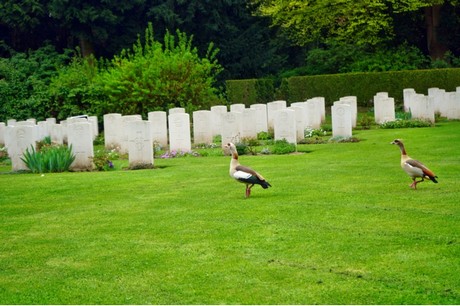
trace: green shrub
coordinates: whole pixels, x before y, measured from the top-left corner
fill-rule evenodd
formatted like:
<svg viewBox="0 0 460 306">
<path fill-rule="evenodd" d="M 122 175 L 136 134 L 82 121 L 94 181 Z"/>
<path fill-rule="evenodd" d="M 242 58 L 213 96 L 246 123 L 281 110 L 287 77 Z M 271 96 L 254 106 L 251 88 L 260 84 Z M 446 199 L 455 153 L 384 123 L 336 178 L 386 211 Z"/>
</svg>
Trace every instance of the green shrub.
<svg viewBox="0 0 460 306">
<path fill-rule="evenodd" d="M 419 119 L 411 119 L 407 120 L 403 119 L 398 119 L 394 121 L 390 121 L 380 124 L 379 127 L 383 129 L 388 129 L 407 128 L 430 127 L 434 125 L 430 121 Z"/>
<path fill-rule="evenodd" d="M 46 146 L 41 149 L 41 151 L 36 151 L 32 145 L 31 150 L 27 149 L 21 159 L 26 165 L 33 173 L 61 172 L 68 171 L 72 163 L 75 159 L 75 156 L 72 152 L 72 146 L 69 147 L 61 145 L 54 146 Z"/>
<path fill-rule="evenodd" d="M 63 66 L 70 58 L 70 52 L 67 50 L 62 54 L 57 53 L 53 47 L 49 45 L 36 50 L 31 50 L 25 53 L 17 53 L 9 58 L 0 58 L 0 106 L 0 122 L 6 122 L 7 119 L 14 118 L 18 120 L 25 120 L 32 117 L 38 120 L 43 120 L 50 116 L 49 109 L 49 100 L 48 87 L 53 77 L 57 75 L 59 68 Z"/>
<path fill-rule="evenodd" d="M 8 155 L 7 148 L 3 146 L 0 146 L 0 162 L 2 162 L 8 159 L 9 157 Z"/>
<path fill-rule="evenodd" d="M 188 37 L 185 33 L 177 31 L 175 36 L 168 32 L 164 37 L 164 43 L 155 41 L 151 22 L 145 32 L 145 43 L 139 38 L 130 50 L 124 50 L 109 63 L 108 67 L 99 74 L 95 82 L 102 89 L 104 94 L 108 99 L 105 109 L 124 114 L 140 114 L 146 118 L 149 111 L 158 110 L 166 110 L 172 107 L 185 107 L 188 112 L 198 109 L 203 109 L 222 102 L 217 90 L 214 86 L 216 81 L 216 76 L 222 71 L 222 67 L 218 64 L 216 57 L 218 50 L 210 43 L 205 57 L 201 58 L 196 47 L 192 47 L 193 36 Z"/>
<path fill-rule="evenodd" d="M 277 140 L 275 141 L 271 152 L 274 154 L 287 154 L 292 153 L 296 151 L 296 147 L 295 144 L 291 143 L 290 143 L 285 139 L 281 140 Z"/>
<path fill-rule="evenodd" d="M 113 170 L 114 168 L 113 160 L 115 160 L 119 158 L 119 156 L 116 150 L 99 149 L 94 152 L 93 163 L 95 167 L 96 170 L 101 171 L 106 171 Z"/>
</svg>

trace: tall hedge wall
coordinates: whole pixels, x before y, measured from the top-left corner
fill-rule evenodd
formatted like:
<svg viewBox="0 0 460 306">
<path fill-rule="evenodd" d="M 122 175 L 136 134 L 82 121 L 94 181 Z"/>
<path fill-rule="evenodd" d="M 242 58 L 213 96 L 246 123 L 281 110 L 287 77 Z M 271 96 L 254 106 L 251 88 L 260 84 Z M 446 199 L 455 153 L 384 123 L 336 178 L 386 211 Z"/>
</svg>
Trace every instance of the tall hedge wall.
<svg viewBox="0 0 460 306">
<path fill-rule="evenodd" d="M 266 103 L 274 100 L 274 95 L 275 89 L 273 80 L 267 79 L 248 79 L 246 80 L 230 80 L 226 81 L 227 93 L 227 97 L 231 104 L 242 103 L 248 106 L 259 103 Z"/>
<path fill-rule="evenodd" d="M 290 77 L 282 80 L 281 86 L 275 90 L 273 80 L 265 80 L 265 82 L 271 82 L 273 90 L 271 95 L 264 92 L 264 97 L 258 96 L 258 92 L 255 88 L 255 85 L 248 85 L 250 81 L 254 84 L 257 80 L 249 80 L 227 81 L 227 89 L 233 92 L 228 98 L 230 103 L 250 103 L 264 103 L 272 101 L 274 99 L 263 99 L 267 97 L 275 97 L 292 102 L 304 101 L 309 98 L 320 96 L 325 97 L 326 103 L 330 105 L 341 97 L 353 95 L 358 97 L 358 104 L 362 106 L 369 105 L 372 100 L 374 95 L 378 92 L 388 92 L 390 97 L 394 97 L 397 102 L 402 102 L 403 98 L 403 90 L 406 88 L 414 88 L 416 92 L 420 93 L 427 94 L 429 88 L 436 87 L 450 91 L 455 91 L 456 87 L 460 85 L 460 69 L 449 68 L 449 69 L 416 70 L 406 71 L 383 72 L 373 73 L 355 73 L 327 75 Z M 245 95 L 252 98 L 239 102 L 233 99 L 241 88 L 245 88 Z M 241 86 L 238 88 L 234 85 L 237 83 Z"/>
</svg>

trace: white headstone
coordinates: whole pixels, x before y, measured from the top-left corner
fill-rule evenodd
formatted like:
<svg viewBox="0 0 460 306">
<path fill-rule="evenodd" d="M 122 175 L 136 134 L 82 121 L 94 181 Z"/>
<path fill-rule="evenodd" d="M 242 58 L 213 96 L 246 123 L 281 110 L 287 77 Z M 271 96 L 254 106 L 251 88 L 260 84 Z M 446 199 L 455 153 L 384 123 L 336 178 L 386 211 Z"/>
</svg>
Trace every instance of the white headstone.
<svg viewBox="0 0 460 306">
<path fill-rule="evenodd" d="M 374 96 L 374 118 L 376 123 L 381 124 L 385 122 L 392 121 L 396 120 L 395 119 L 395 105 L 394 98 L 386 97 L 387 98 L 383 97 Z"/>
<path fill-rule="evenodd" d="M 177 107 L 175 108 L 173 108 L 169 109 L 169 115 L 179 113 L 185 113 L 185 108 Z"/>
<path fill-rule="evenodd" d="M 342 104 L 338 103 L 339 104 L 335 104 L 331 107 L 332 119 L 332 127 L 333 137 L 339 137 L 348 138 L 352 137 L 352 129 L 351 110 L 351 106 L 346 104 Z"/>
<path fill-rule="evenodd" d="M 131 121 L 127 123 L 129 147 L 128 151 L 129 159 L 129 166 L 132 168 L 138 166 L 148 167 L 153 166 L 154 161 L 153 152 L 153 144 L 151 132 L 151 123 L 147 121 Z"/>
<path fill-rule="evenodd" d="M 288 106 L 286 106 L 286 101 L 282 100 L 279 100 L 277 101 L 268 102 L 267 105 L 267 124 L 269 129 L 273 129 L 274 127 L 274 123 L 275 113 L 279 110 L 284 109 Z"/>
<path fill-rule="evenodd" d="M 187 152 L 191 151 L 191 146 L 190 123 L 190 118 L 189 114 L 185 113 L 175 113 L 168 116 L 169 135 L 170 147 L 170 151 L 176 151 Z"/>
<path fill-rule="evenodd" d="M 416 94 L 412 97 L 413 101 L 411 103 L 411 114 L 413 119 L 420 119 L 429 121 L 434 123 L 435 119 L 434 112 L 433 97 L 429 98 L 426 96 L 422 94 Z"/>
<path fill-rule="evenodd" d="M 306 122 L 307 116 L 307 111 L 306 104 L 302 102 L 295 102 L 297 103 L 292 103 L 290 107 L 288 109 L 294 110 L 295 112 L 296 127 L 297 141 L 302 141 L 305 137 Z"/>
<path fill-rule="evenodd" d="M 352 118 L 352 128 L 355 128 L 357 124 L 357 117 L 358 113 L 357 102 L 357 97 L 355 96 L 344 96 L 346 97 L 341 97 L 339 100 L 340 103 L 344 103 L 349 105 L 351 106 Z"/>
<path fill-rule="evenodd" d="M 104 129 L 104 140 L 105 148 L 110 149 L 116 149 L 120 152 L 121 147 L 123 131 L 122 122 L 122 115 L 118 113 L 111 113 L 103 115 Z"/>
<path fill-rule="evenodd" d="M 98 121 L 97 116 L 90 116 L 89 115 L 88 120 L 92 125 L 93 136 L 93 140 L 96 139 L 96 138 L 99 134 Z"/>
<path fill-rule="evenodd" d="M 27 150 L 32 153 L 31 150 L 36 148 L 36 144 L 37 126 L 32 123 L 32 125 L 19 125 L 7 126 L 5 129 L 5 145 L 7 149 L 11 162 L 13 171 L 28 170 L 28 168 L 24 162 L 21 159 L 26 151 Z"/>
<path fill-rule="evenodd" d="M 62 145 L 64 143 L 63 128 L 61 124 L 50 124 L 49 127 L 51 141 L 54 143 Z"/>
<path fill-rule="evenodd" d="M 460 119 L 460 89 L 459 91 L 458 87 L 456 92 L 449 92 L 445 94 L 445 111 L 445 117 L 448 119 Z"/>
<path fill-rule="evenodd" d="M 73 154 L 75 155 L 75 161 L 71 164 L 70 169 L 77 171 L 87 171 L 93 169 L 93 165 L 92 158 L 94 157 L 93 140 L 93 132 L 91 123 L 85 122 L 74 121 L 74 123 L 68 123 L 67 127 L 68 129 L 68 141 L 69 147 L 71 146 Z"/>
<path fill-rule="evenodd" d="M 256 127 L 257 133 L 262 132 L 268 132 L 267 115 L 267 108 L 266 104 L 253 104 L 249 107 L 257 112 L 256 113 Z"/>
<path fill-rule="evenodd" d="M 122 116 L 121 120 L 122 124 L 122 136 L 120 149 L 120 153 L 125 154 L 127 154 L 129 150 L 128 126 L 128 123 L 134 121 L 142 121 L 142 119 L 141 115 L 124 115 L 126 116 Z"/>
<path fill-rule="evenodd" d="M 44 121 L 39 121 L 37 124 L 38 127 L 37 132 L 37 141 L 41 141 L 45 138 L 49 136 L 50 136 L 48 122 Z M 31 122 L 27 121 L 25 122 L 29 123 L 34 124 Z"/>
<path fill-rule="evenodd" d="M 193 112 L 193 134 L 194 144 L 208 144 L 212 143 L 213 139 L 213 134 L 211 126 L 211 120 L 212 116 L 211 111 L 203 110 Z"/>
<path fill-rule="evenodd" d="M 8 119 L 7 122 L 7 126 L 14 126 L 17 121 L 15 120 L 17 119 Z"/>
<path fill-rule="evenodd" d="M 256 113 L 255 109 L 245 109 L 241 111 L 240 129 L 241 137 L 246 138 L 257 138 L 256 114 Z"/>
<path fill-rule="evenodd" d="M 307 127 L 315 129 L 320 129 L 321 125 L 322 117 L 322 103 L 321 99 L 315 98 L 311 98 L 313 99 L 309 99 L 305 102 L 307 109 L 307 116 L 306 123 L 305 123 Z"/>
<path fill-rule="evenodd" d="M 289 143 L 297 144 L 297 135 L 296 124 L 295 111 L 291 109 L 282 109 L 277 111 L 274 115 L 275 115 L 274 120 L 274 134 L 275 140 L 281 140 L 285 139 Z"/>
<path fill-rule="evenodd" d="M 211 127 L 213 135 L 214 136 L 221 135 L 222 125 L 222 114 L 226 113 L 227 111 L 227 106 L 221 105 L 215 105 L 217 106 L 213 106 L 210 108 L 211 114 Z"/>
<path fill-rule="evenodd" d="M 150 122 L 151 126 L 151 133 L 153 142 L 155 142 L 159 144 L 165 148 L 168 144 L 168 137 L 167 120 L 167 116 L 166 112 L 162 111 L 155 111 L 153 112 L 149 112 L 148 115 L 148 121 Z"/>
<path fill-rule="evenodd" d="M 230 111 L 233 112 L 241 112 L 245 109 L 245 105 L 240 103 L 236 104 L 231 104 L 230 107 Z"/>
<path fill-rule="evenodd" d="M 221 132 L 222 146 L 223 146 L 230 142 L 237 143 L 241 140 L 240 128 L 241 114 L 240 112 L 229 112 L 222 114 L 222 128 Z"/>
<path fill-rule="evenodd" d="M 306 100 L 309 101 L 314 101 L 316 104 L 317 111 L 320 113 L 321 119 L 321 123 L 325 122 L 326 120 L 326 113 L 325 98 L 323 97 L 316 97 Z"/>
<path fill-rule="evenodd" d="M 405 112 L 409 112 L 411 108 L 411 104 L 413 99 L 413 97 L 416 93 L 414 89 L 412 88 L 407 88 L 403 90 L 403 98 L 404 110 Z"/>
</svg>

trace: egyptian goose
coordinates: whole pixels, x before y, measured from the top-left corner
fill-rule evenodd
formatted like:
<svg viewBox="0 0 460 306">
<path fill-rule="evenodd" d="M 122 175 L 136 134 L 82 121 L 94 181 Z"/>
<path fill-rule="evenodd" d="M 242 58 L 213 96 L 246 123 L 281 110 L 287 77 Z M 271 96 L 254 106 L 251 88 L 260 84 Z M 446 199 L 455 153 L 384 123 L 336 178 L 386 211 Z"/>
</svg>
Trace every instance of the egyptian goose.
<svg viewBox="0 0 460 306">
<path fill-rule="evenodd" d="M 240 165 L 238 159 L 238 155 L 236 147 L 233 143 L 228 143 L 224 147 L 229 150 L 232 155 L 229 172 L 231 177 L 240 182 L 246 184 L 246 198 L 250 197 L 251 189 L 256 183 L 262 186 L 262 188 L 266 189 L 272 186 L 260 174 L 253 170 L 247 167 Z"/>
<path fill-rule="evenodd" d="M 401 166 L 404 171 L 412 178 L 413 182 L 410 186 L 411 188 L 416 189 L 416 185 L 421 182 L 423 182 L 425 178 L 429 179 L 435 183 L 438 183 L 436 179 L 437 177 L 433 172 L 420 162 L 409 157 L 406 152 L 404 145 L 402 141 L 397 139 L 390 143 L 393 144 L 398 145 L 401 151 Z M 422 180 L 416 181 L 417 176 Z"/>
</svg>

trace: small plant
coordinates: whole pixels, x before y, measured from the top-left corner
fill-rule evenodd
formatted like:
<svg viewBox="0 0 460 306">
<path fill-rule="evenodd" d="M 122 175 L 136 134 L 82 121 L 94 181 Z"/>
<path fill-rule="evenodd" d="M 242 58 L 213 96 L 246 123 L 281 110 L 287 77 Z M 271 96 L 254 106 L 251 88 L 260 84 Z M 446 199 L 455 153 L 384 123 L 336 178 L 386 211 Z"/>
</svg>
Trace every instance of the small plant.
<svg viewBox="0 0 460 306">
<path fill-rule="evenodd" d="M 262 131 L 257 134 L 257 139 L 260 140 L 269 140 L 273 139 L 273 133 Z"/>
<path fill-rule="evenodd" d="M 260 145 L 260 144 L 257 138 L 249 137 L 243 137 L 240 142 L 236 144 L 237 150 L 239 154 L 238 147 L 242 148 L 240 149 L 242 150 L 240 151 L 245 153 L 240 153 L 243 154 L 248 153 L 254 155 L 256 155 L 257 154 L 256 149 L 256 147 Z"/>
<path fill-rule="evenodd" d="M 272 154 L 271 153 L 271 152 L 269 148 L 267 147 L 266 147 L 262 149 L 260 153 L 266 155 Z"/>
<path fill-rule="evenodd" d="M 197 157 L 201 155 L 197 152 L 192 150 L 193 151 L 181 151 L 171 150 L 173 151 L 168 151 L 161 155 L 161 158 L 166 159 L 180 157 L 186 157 L 190 156 Z"/>
<path fill-rule="evenodd" d="M 323 136 L 327 135 L 327 132 L 320 128 L 321 129 L 316 129 L 308 127 L 304 130 L 304 137 L 307 138 Z"/>
<path fill-rule="evenodd" d="M 75 159 L 75 156 L 72 152 L 72 146 L 69 147 L 61 145 L 53 146 L 42 147 L 41 151 L 36 151 L 32 145 L 31 150 L 27 149 L 21 159 L 26 165 L 33 173 L 60 172 L 68 171 L 72 163 Z"/>
<path fill-rule="evenodd" d="M 96 151 L 93 158 L 93 162 L 96 170 L 99 171 L 106 171 L 114 169 L 114 166 L 112 161 L 117 159 L 120 157 L 119 156 L 116 150 L 111 150 L 101 149 Z"/>
<path fill-rule="evenodd" d="M 49 136 L 47 136 L 41 140 L 36 142 L 37 151 L 41 151 L 42 149 L 43 148 L 48 147 L 52 145 L 51 137 Z"/>
<path fill-rule="evenodd" d="M 420 119 L 404 120 L 402 119 L 398 119 L 394 121 L 388 121 L 383 123 L 379 125 L 380 128 L 385 129 L 408 128 L 427 127 L 429 127 L 434 126 L 432 125 L 434 124 L 429 121 Z"/>
<path fill-rule="evenodd" d="M 7 150 L 7 148 L 3 146 L 1 147 L 0 148 L 0 162 L 2 162 L 8 159 L 9 158 Z"/>
<path fill-rule="evenodd" d="M 237 153 L 240 155 L 244 155 L 245 154 L 249 151 L 248 149 L 248 145 L 245 143 L 241 142 L 237 142 L 235 145 L 236 149 L 237 149 Z"/>
<path fill-rule="evenodd" d="M 329 142 L 342 143 L 351 143 L 360 142 L 360 139 L 356 137 L 349 137 L 337 136 L 330 139 L 329 138 Z"/>
<path fill-rule="evenodd" d="M 292 153 L 296 151 L 296 147 L 295 144 L 291 143 L 290 143 L 285 139 L 281 140 L 276 140 L 272 149 L 272 153 L 275 154 L 287 154 Z"/>
<path fill-rule="evenodd" d="M 359 124 L 363 130 L 369 130 L 371 127 L 373 123 L 373 119 L 369 116 L 366 114 L 365 114 L 360 118 L 359 123 Z"/>
</svg>

